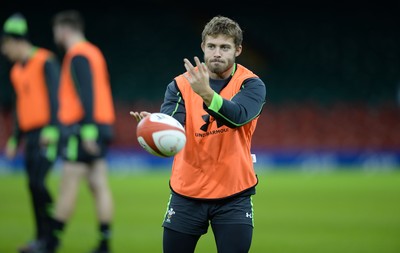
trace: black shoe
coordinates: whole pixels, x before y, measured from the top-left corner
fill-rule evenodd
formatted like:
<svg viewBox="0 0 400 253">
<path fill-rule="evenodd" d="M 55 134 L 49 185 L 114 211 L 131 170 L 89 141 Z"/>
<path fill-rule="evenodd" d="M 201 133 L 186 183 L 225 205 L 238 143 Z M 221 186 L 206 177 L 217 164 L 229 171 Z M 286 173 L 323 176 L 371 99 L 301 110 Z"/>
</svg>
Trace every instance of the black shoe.
<svg viewBox="0 0 400 253">
<path fill-rule="evenodd" d="M 42 241 L 38 240 L 34 240 L 19 248 L 18 251 L 20 253 L 46 253 L 45 250 L 44 244 Z"/>
</svg>

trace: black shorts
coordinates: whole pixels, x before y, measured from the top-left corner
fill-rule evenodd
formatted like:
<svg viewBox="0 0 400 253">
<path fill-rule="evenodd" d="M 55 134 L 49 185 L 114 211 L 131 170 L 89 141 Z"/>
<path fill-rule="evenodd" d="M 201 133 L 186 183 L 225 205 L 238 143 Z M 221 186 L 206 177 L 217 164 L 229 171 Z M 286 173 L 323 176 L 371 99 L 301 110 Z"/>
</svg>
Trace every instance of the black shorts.
<svg viewBox="0 0 400 253">
<path fill-rule="evenodd" d="M 253 210 L 252 198 L 251 195 L 241 196 L 241 195 L 219 200 L 199 200 L 187 198 L 173 192 L 172 191 L 169 201 L 167 209 L 162 226 L 182 233 L 197 235 L 201 235 L 207 232 L 209 224 L 245 224 L 254 227 Z"/>
<path fill-rule="evenodd" d="M 62 128 L 61 135 L 60 148 L 61 158 L 66 161 L 75 161 L 79 162 L 90 163 L 98 159 L 104 158 L 107 154 L 109 145 L 110 145 L 112 137 L 111 130 L 111 126 L 97 125 L 99 132 L 96 142 L 98 145 L 100 150 L 99 154 L 94 155 L 87 152 L 83 147 L 82 143 L 82 139 L 80 135 L 80 125 L 73 125 L 71 126 L 66 126 Z"/>
</svg>

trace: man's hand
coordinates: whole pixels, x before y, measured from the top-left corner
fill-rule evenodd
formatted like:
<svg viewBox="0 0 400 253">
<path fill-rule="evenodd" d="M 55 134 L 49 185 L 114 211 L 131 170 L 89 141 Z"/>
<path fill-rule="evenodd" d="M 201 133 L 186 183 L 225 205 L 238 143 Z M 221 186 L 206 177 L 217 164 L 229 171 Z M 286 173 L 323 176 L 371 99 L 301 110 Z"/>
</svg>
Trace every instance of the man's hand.
<svg viewBox="0 0 400 253">
<path fill-rule="evenodd" d="M 98 138 L 99 133 L 98 130 L 97 126 L 94 124 L 86 124 L 82 126 L 80 130 L 80 134 L 82 139 L 82 145 L 84 150 L 90 154 L 95 156 L 100 154 L 100 148 L 97 142 L 96 141 Z"/>
<path fill-rule="evenodd" d="M 100 151 L 100 149 L 98 145 L 95 140 L 82 140 L 82 145 L 86 152 L 92 155 L 99 155 Z"/>
<path fill-rule="evenodd" d="M 10 159 L 14 159 L 15 155 L 16 157 L 17 149 L 14 147 L 9 147 L 7 146 L 5 150 L 5 154 L 6 158 Z"/>
<path fill-rule="evenodd" d="M 206 65 L 200 62 L 198 56 L 194 57 L 197 69 L 193 66 L 189 60 L 185 58 L 184 61 L 184 65 L 187 71 L 184 75 L 190 84 L 194 92 L 201 96 L 204 102 L 208 106 L 210 106 L 214 95 L 214 90 L 210 87 L 209 80 L 209 76 L 208 69 Z"/>
<path fill-rule="evenodd" d="M 140 123 L 140 119 L 141 120 L 145 117 L 151 114 L 151 113 L 144 111 L 140 112 L 136 112 L 130 111 L 130 115 L 134 117 L 138 123 L 139 121 Z"/>
</svg>

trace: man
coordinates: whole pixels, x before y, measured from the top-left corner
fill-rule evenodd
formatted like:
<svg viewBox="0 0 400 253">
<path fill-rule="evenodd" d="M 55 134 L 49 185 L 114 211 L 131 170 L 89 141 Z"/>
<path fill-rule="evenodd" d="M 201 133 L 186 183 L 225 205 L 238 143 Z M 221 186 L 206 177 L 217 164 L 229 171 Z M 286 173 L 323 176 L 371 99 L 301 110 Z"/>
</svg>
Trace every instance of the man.
<svg viewBox="0 0 400 253">
<path fill-rule="evenodd" d="M 60 236 L 74 209 L 80 180 L 84 178 L 88 183 L 95 201 L 99 230 L 99 244 L 93 252 L 100 253 L 107 253 L 111 251 L 109 243 L 111 232 L 111 224 L 113 213 L 112 197 L 107 180 L 107 164 L 106 160 L 107 148 L 112 139 L 112 128 L 115 119 L 113 102 L 107 66 L 104 56 L 97 46 L 86 40 L 84 33 L 84 22 L 80 13 L 73 10 L 68 10 L 56 14 L 52 22 L 55 43 L 66 50 L 62 65 L 60 81 L 60 106 L 58 115 L 60 122 L 65 128 L 62 132 L 62 140 L 63 144 L 62 153 L 63 163 L 60 192 L 56 204 L 52 229 L 47 240 L 46 252 L 54 252 L 59 248 Z"/>
<path fill-rule="evenodd" d="M 28 252 L 31 248 L 40 247 L 43 243 L 44 236 L 49 228 L 50 220 L 50 210 L 53 204 L 51 194 L 46 185 L 45 180 L 57 157 L 57 149 L 59 134 L 57 117 L 58 103 L 59 64 L 54 54 L 47 49 L 35 46 L 30 41 L 28 34 L 28 26 L 25 17 L 19 13 L 15 13 L 4 22 L 1 47 L 1 51 L 13 64 L 10 75 L 10 79 L 16 94 L 16 118 L 14 132 L 6 144 L 5 155 L 12 160 L 15 156 L 22 136 L 25 141 L 24 158 L 26 171 L 28 179 L 36 230 L 36 235 L 33 241 L 20 248 L 18 252 Z"/>
<path fill-rule="evenodd" d="M 265 103 L 266 89 L 262 80 L 249 70 L 234 61 L 242 53 L 242 30 L 236 22 L 226 17 L 216 16 L 207 23 L 203 30 L 201 48 L 204 54 L 204 63 L 200 62 L 199 57 L 194 57 L 195 67 L 188 59 L 184 59 L 185 73 L 176 77 L 167 87 L 164 100 L 160 111 L 173 116 L 185 126 L 187 141 L 185 146 L 174 158 L 170 180 L 171 195 L 163 224 L 163 253 L 192 253 L 201 235 L 206 233 L 210 221 L 219 253 L 240 253 L 249 251 L 251 244 L 253 228 L 253 208 L 251 196 L 255 194 L 255 187 L 258 181 L 254 170 L 251 152 L 251 139 L 259 116 Z M 139 121 L 150 113 L 145 112 L 130 112 Z"/>
</svg>

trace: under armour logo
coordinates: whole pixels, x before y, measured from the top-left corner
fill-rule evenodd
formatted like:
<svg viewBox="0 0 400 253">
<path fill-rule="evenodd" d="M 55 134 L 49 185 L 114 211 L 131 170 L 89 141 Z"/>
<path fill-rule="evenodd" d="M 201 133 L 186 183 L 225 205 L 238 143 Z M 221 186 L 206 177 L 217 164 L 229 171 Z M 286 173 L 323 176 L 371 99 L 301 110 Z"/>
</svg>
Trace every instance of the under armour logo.
<svg viewBox="0 0 400 253">
<path fill-rule="evenodd" d="M 214 118 L 210 118 L 212 117 L 208 114 L 204 115 L 202 115 L 202 118 L 205 123 L 205 124 L 200 127 L 201 130 L 205 132 L 207 132 L 209 124 L 214 121 Z M 224 124 L 222 124 L 217 121 L 217 128 L 221 127 Z"/>
<path fill-rule="evenodd" d="M 210 123 L 210 115 L 206 114 L 207 115 L 202 115 L 202 119 L 204 120 L 205 124 L 200 127 L 201 130 L 205 132 L 206 132 Z"/>
<path fill-rule="evenodd" d="M 253 217 L 252 213 L 247 213 L 246 211 L 246 218 L 252 218 Z"/>
</svg>

